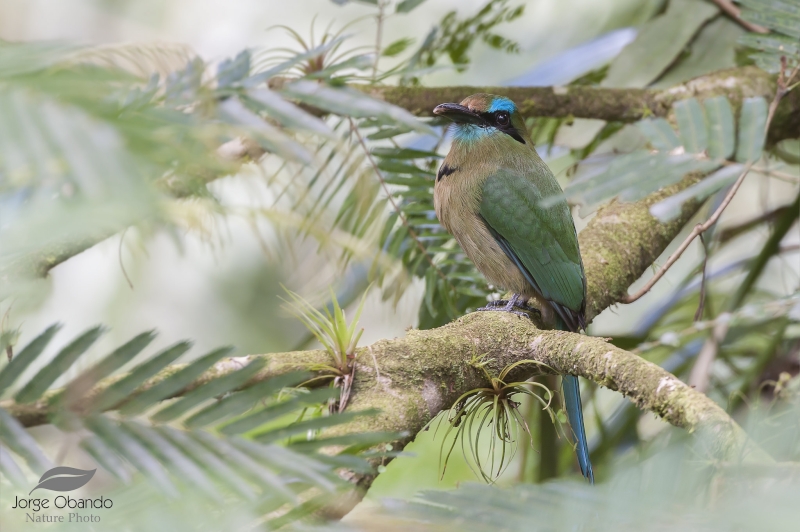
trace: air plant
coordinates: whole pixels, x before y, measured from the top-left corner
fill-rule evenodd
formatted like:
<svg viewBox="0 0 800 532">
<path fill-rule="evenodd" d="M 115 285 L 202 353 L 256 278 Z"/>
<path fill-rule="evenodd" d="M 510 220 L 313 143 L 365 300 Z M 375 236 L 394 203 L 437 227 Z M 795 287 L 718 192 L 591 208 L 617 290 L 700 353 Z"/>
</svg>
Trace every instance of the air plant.
<svg viewBox="0 0 800 532">
<path fill-rule="evenodd" d="M 324 313 L 318 310 L 299 294 L 284 288 L 292 301 L 285 300 L 288 310 L 302 322 L 330 355 L 330 363 L 310 364 L 306 366 L 310 371 L 324 373 L 302 384 L 306 386 L 315 381 L 331 379 L 331 386 L 342 389 L 338 399 L 334 398 L 329 401 L 329 409 L 331 413 L 345 411 L 355 372 L 356 348 L 364 329 L 357 328 L 369 288 L 365 291 L 352 322 L 348 324 L 344 310 L 340 307 L 337 297 L 331 288 L 330 293 L 332 310 L 326 307 Z"/>
<path fill-rule="evenodd" d="M 472 471 L 486 482 L 493 483 L 508 467 L 516 453 L 520 439 L 526 435 L 532 446 L 531 433 L 527 423 L 519 408 L 521 403 L 514 397 L 526 395 L 538 401 L 554 423 L 558 421 L 550 405 L 553 399 L 553 392 L 543 384 L 531 381 L 517 382 L 506 382 L 507 376 L 518 366 L 532 364 L 548 367 L 540 362 L 532 360 L 523 360 L 507 366 L 495 377 L 490 375 L 485 366 L 492 361 L 483 355 L 472 358 L 470 365 L 482 371 L 489 382 L 489 386 L 471 390 L 461 395 L 447 415 L 448 427 L 443 437 L 439 460 L 439 467 L 443 478 L 450 456 L 459 440 L 464 456 Z M 482 430 L 492 426 L 493 434 L 487 443 L 482 443 L 481 436 Z M 453 430 L 454 435 L 447 450 L 447 438 Z M 536 393 L 535 388 L 540 388 L 543 394 Z M 497 457 L 498 445 L 501 456 Z"/>
<path fill-rule="evenodd" d="M 299 46 L 299 49 L 284 47 L 274 48 L 254 55 L 254 66 L 257 71 L 265 70 L 275 65 L 288 61 L 297 61 L 292 67 L 284 71 L 284 76 L 325 79 L 331 83 L 330 75 L 341 70 L 362 70 L 372 66 L 374 59 L 371 46 L 360 46 L 342 50 L 341 46 L 348 36 L 344 33 L 347 28 L 362 19 L 356 19 L 335 32 L 331 31 L 333 23 L 327 25 L 318 43 L 315 37 L 315 20 L 312 20 L 309 39 L 304 39 L 295 29 L 282 25 L 276 25 L 269 29 L 284 29 Z M 340 82 L 351 76 L 341 76 Z M 363 53 L 368 49 L 371 53 Z"/>
</svg>

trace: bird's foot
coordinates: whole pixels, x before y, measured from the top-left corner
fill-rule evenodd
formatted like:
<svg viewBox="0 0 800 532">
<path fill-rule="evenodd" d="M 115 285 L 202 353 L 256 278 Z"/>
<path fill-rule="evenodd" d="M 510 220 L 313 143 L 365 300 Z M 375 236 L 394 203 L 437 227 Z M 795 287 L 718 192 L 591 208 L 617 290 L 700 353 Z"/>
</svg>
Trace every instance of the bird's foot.
<svg viewBox="0 0 800 532">
<path fill-rule="evenodd" d="M 503 307 L 508 306 L 509 300 L 499 299 L 497 300 L 493 300 L 488 302 L 485 307 L 476 310 L 495 310 L 499 307 Z"/>
<path fill-rule="evenodd" d="M 539 311 L 527 306 L 526 301 L 523 297 L 515 293 L 510 300 L 495 300 L 490 302 L 484 307 L 476 309 L 476 311 L 497 311 L 508 312 L 526 318 L 530 318 L 530 314 L 527 313 L 533 311 Z M 529 312 L 519 310 L 514 310 L 518 308 L 525 309 Z"/>
</svg>

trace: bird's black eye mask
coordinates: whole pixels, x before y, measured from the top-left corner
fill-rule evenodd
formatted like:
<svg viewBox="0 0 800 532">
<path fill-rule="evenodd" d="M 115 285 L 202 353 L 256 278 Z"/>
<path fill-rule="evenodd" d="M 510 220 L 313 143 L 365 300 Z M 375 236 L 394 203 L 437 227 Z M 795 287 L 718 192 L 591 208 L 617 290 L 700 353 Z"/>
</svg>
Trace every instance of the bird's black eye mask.
<svg viewBox="0 0 800 532">
<path fill-rule="evenodd" d="M 513 124 L 512 115 L 508 110 L 502 109 L 491 112 L 481 112 L 463 105 L 454 103 L 444 103 L 437 106 L 433 111 L 434 115 L 441 116 L 449 119 L 458 124 L 475 126 L 483 128 L 494 128 L 510 136 L 522 144 L 526 143 L 520 132 Z"/>
<path fill-rule="evenodd" d="M 477 113 L 486 123 L 488 127 L 493 127 L 502 132 L 510 136 L 520 143 L 527 144 L 518 130 L 513 126 L 510 113 L 506 111 L 496 111 L 494 112 L 489 112 Z"/>
</svg>

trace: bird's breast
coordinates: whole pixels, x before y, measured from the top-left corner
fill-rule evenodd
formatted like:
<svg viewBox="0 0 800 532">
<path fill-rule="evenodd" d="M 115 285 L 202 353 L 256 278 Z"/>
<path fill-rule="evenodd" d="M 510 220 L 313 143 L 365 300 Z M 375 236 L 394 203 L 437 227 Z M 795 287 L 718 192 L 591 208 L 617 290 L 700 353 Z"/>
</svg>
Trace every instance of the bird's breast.
<svg viewBox="0 0 800 532">
<path fill-rule="evenodd" d="M 453 235 L 467 256 L 492 285 L 532 297 L 535 293 L 515 264 L 506 255 L 490 232 L 479 213 L 483 183 L 489 173 L 469 172 L 445 160 L 437 177 L 434 189 L 434 204 L 437 217 L 444 228 Z"/>
</svg>

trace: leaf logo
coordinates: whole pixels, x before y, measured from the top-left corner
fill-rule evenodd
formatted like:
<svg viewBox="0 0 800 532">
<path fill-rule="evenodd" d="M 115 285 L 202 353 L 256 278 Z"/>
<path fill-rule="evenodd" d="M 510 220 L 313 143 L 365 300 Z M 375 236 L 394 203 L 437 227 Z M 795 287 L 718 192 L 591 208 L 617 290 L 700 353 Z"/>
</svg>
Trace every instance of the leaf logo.
<svg viewBox="0 0 800 532">
<path fill-rule="evenodd" d="M 89 482 L 97 470 L 84 470 L 63 466 L 59 466 L 51 469 L 45 472 L 40 479 L 38 485 L 32 489 L 29 495 L 37 489 L 41 488 L 53 491 L 66 492 L 75 490 L 83 486 Z"/>
</svg>

